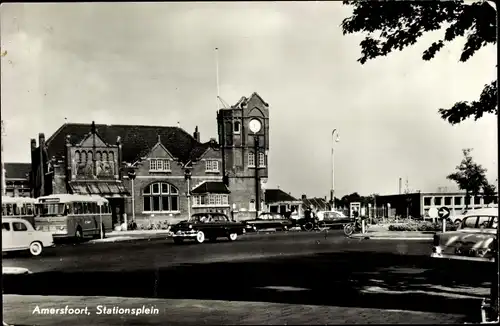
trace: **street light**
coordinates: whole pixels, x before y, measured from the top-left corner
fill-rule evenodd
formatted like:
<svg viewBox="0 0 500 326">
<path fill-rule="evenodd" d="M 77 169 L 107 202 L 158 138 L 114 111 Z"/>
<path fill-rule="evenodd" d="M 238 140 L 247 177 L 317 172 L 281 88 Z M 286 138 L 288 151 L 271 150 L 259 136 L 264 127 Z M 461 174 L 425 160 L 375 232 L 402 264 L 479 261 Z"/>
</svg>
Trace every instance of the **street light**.
<svg viewBox="0 0 500 326">
<path fill-rule="evenodd" d="M 191 217 L 191 212 L 190 193 L 190 186 L 191 174 L 191 170 L 188 168 L 186 168 L 184 172 L 184 176 L 186 181 L 187 181 L 187 191 L 188 209 L 188 221 Z"/>
<path fill-rule="evenodd" d="M 136 177 L 136 174 L 134 170 L 133 171 L 133 167 L 129 166 L 129 171 L 128 169 L 127 174 L 130 181 L 131 179 L 132 205 L 132 219 L 134 223 L 135 221 L 135 192 L 134 181 Z M 127 227 L 128 229 L 128 223 L 127 218 L 125 213 L 125 221 L 124 219 L 125 224 Z"/>
<path fill-rule="evenodd" d="M 332 172 L 331 197 L 332 207 L 334 211 L 335 209 L 335 181 L 335 175 L 334 171 L 335 167 L 334 160 L 334 145 L 335 143 L 340 141 L 339 136 L 337 129 L 333 129 L 332 134 L 331 155 Z M 336 138 L 335 136 L 336 133 Z"/>
</svg>

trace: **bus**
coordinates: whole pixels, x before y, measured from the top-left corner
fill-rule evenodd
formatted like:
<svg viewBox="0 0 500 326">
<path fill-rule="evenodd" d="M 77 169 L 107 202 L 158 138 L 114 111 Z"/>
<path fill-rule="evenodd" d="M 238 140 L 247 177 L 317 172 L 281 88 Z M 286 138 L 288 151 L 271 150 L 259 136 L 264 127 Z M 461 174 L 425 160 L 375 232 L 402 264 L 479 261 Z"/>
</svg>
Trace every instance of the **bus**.
<svg viewBox="0 0 500 326">
<path fill-rule="evenodd" d="M 34 228 L 35 226 L 35 204 L 36 200 L 34 198 L 24 197 L 16 197 L 2 196 L 2 217 L 13 217 L 25 219 L 31 223 Z"/>
<path fill-rule="evenodd" d="M 61 194 L 38 197 L 35 204 L 35 215 L 36 230 L 51 232 L 54 238 L 72 238 L 78 241 L 90 236 L 95 237 L 105 237 L 106 232 L 112 231 L 112 213 L 108 200 L 100 196 L 90 195 Z"/>
</svg>

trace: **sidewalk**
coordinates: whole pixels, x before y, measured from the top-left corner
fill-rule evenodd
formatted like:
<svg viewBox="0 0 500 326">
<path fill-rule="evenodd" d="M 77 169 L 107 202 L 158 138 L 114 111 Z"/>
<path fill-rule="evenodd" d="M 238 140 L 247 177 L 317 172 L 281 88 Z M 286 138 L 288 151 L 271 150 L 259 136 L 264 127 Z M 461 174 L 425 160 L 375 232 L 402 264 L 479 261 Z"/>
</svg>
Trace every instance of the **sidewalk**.
<svg viewBox="0 0 500 326">
<path fill-rule="evenodd" d="M 432 240 L 433 238 L 434 232 L 407 231 L 389 231 L 388 228 L 389 225 L 373 225 L 368 228 L 364 234 L 360 233 L 354 234 L 349 237 L 355 239 L 359 239 L 390 240 Z"/>
<path fill-rule="evenodd" d="M 3 295 L 3 320 L 9 324 L 36 325 L 122 325 L 126 324 L 147 325 L 197 325 L 201 324 L 226 325 L 246 325 L 331 324 L 445 324 L 462 323 L 465 316 L 459 315 L 401 310 L 387 310 L 371 308 L 363 308 L 254 302 L 223 301 L 217 300 L 190 300 L 111 297 L 37 296 Z"/>
<path fill-rule="evenodd" d="M 89 243 L 117 242 L 130 241 L 148 239 L 166 238 L 172 234 L 169 230 L 134 230 L 132 231 L 113 231 L 106 234 L 106 238 L 102 239 L 97 239 L 89 241 Z"/>
</svg>

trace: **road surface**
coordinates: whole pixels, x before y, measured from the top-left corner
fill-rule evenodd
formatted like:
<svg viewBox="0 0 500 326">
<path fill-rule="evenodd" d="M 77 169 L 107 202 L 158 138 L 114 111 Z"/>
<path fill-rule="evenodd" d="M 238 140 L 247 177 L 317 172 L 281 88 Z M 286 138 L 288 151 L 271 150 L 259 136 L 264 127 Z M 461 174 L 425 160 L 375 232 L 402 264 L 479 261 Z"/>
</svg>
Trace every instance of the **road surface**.
<svg viewBox="0 0 500 326">
<path fill-rule="evenodd" d="M 202 300 L 199 302 L 229 302 L 234 305 L 241 301 L 241 308 L 249 302 L 324 307 L 348 310 L 365 309 L 391 311 L 402 311 L 448 317 L 433 318 L 433 323 L 450 322 L 461 322 L 479 317 L 480 298 L 488 294 L 488 266 L 460 262 L 436 261 L 428 258 L 431 242 L 425 241 L 353 240 L 344 237 L 340 231 L 327 232 L 303 232 L 249 235 L 232 242 L 222 240 L 216 243 L 174 245 L 170 239 L 116 243 L 69 245 L 51 249 L 42 257 L 15 256 L 4 258 L 3 266 L 28 268 L 34 273 L 26 276 L 5 276 L 3 284 L 5 294 L 60 296 L 92 296 L 173 300 Z M 8 296 L 4 298 L 4 304 L 11 308 L 4 310 L 4 315 L 14 318 L 20 309 L 28 309 Z M 383 322 L 357 312 L 358 322 Z M 314 321 L 307 319 L 302 322 L 294 318 L 291 323 L 333 323 L 321 319 Z M 241 323 L 243 317 L 236 315 L 221 323 Z"/>
</svg>

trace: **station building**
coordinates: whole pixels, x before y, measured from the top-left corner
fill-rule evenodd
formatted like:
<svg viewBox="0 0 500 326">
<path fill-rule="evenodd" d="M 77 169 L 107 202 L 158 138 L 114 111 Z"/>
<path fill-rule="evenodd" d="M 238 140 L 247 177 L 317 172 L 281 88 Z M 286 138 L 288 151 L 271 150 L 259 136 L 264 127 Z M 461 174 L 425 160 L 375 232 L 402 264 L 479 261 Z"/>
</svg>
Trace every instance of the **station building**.
<svg viewBox="0 0 500 326">
<path fill-rule="evenodd" d="M 101 195 L 108 199 L 112 208 L 114 223 L 123 223 L 125 213 L 129 219 L 156 221 L 163 220 L 170 222 L 187 218 L 189 214 L 204 210 L 221 211 L 238 219 L 252 218 L 254 212 L 262 210 L 263 197 L 261 183 L 267 182 L 268 170 L 267 158 L 269 147 L 269 107 L 256 92 L 248 98 L 242 97 L 236 105 L 217 111 L 217 121 L 219 141 L 213 138 L 206 142 L 201 142 L 198 128 L 191 134 L 179 127 L 66 123 L 47 139 L 43 133 L 39 134 L 38 141 L 31 139 L 31 159 L 29 181 L 32 197 L 61 193 Z"/>
</svg>

